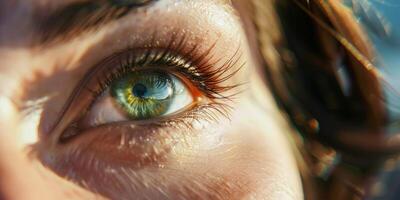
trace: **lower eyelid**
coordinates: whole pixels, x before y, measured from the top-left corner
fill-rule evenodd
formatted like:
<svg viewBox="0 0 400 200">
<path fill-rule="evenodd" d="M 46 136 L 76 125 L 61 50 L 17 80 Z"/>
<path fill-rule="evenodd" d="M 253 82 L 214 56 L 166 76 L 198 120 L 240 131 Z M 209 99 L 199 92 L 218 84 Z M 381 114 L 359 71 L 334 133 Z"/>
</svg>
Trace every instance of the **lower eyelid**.
<svg viewBox="0 0 400 200">
<path fill-rule="evenodd" d="M 47 163 L 50 165 L 56 164 L 61 166 L 64 160 L 69 160 L 70 164 L 75 164 L 70 159 L 83 159 L 83 163 L 87 159 L 94 157 L 100 162 L 118 165 L 118 163 L 134 168 L 156 165 L 167 161 L 170 151 L 180 145 L 191 145 L 191 140 L 201 135 L 197 134 L 209 134 L 211 133 L 203 130 L 219 123 L 215 119 L 221 117 L 222 105 L 216 105 L 212 107 L 209 105 L 204 105 L 173 119 L 166 119 L 162 121 L 132 123 L 128 121 L 113 123 L 84 130 L 70 130 L 80 132 L 81 136 L 69 138 L 60 141 L 61 143 L 59 149 L 60 154 L 54 163 Z M 89 167 L 86 163 L 84 167 Z"/>
<path fill-rule="evenodd" d="M 99 187 L 106 185 L 108 189 L 119 186 L 118 184 L 129 183 L 131 187 L 133 183 L 140 183 L 134 191 L 139 192 L 143 189 L 150 189 L 141 187 L 142 183 L 150 180 L 153 174 L 158 177 L 153 180 L 161 181 L 160 174 L 169 174 L 172 179 L 178 176 L 176 169 L 183 172 L 186 170 L 167 168 L 178 161 L 177 158 L 187 155 L 185 150 L 189 149 L 193 150 L 193 143 L 198 141 L 193 129 L 190 131 L 184 128 L 174 126 L 174 124 L 164 125 L 157 127 L 144 125 L 132 128 L 128 123 L 124 125 L 128 130 L 124 131 L 118 128 L 113 130 L 117 134 L 98 134 L 97 130 L 92 130 L 92 133 L 87 133 L 84 140 L 76 140 L 74 144 L 61 146 L 58 155 L 52 162 L 44 163 L 49 167 L 55 170 L 57 174 L 90 190 L 98 192 Z M 124 172 L 124 170 L 132 172 L 135 176 L 128 178 L 117 172 Z M 210 134 L 209 130 L 205 131 L 198 129 L 205 134 Z M 122 179 L 116 179 L 116 177 L 125 177 Z M 104 193 L 104 187 L 99 190 Z M 162 130 L 163 134 L 157 134 Z M 188 136 L 187 132 L 193 132 Z M 177 179 L 177 181 L 182 181 L 182 179 Z M 154 182 L 155 185 L 160 182 Z M 108 129 L 103 126 L 104 130 Z"/>
<path fill-rule="evenodd" d="M 99 162 L 110 163 L 117 165 L 122 162 L 133 168 L 144 167 L 150 165 L 156 165 L 166 158 L 165 157 L 173 146 L 177 137 L 181 137 L 183 135 L 177 134 L 183 130 L 174 129 L 166 125 L 156 125 L 152 124 L 142 125 L 135 125 L 130 122 L 120 122 L 89 129 L 82 132 L 80 138 L 72 138 L 73 141 L 68 141 L 68 147 L 79 146 L 80 148 L 78 156 L 82 158 L 86 158 L 91 155 L 95 156 Z M 83 149 L 80 147 L 86 147 Z"/>
<path fill-rule="evenodd" d="M 178 113 L 174 113 L 169 116 L 165 116 L 159 117 L 153 119 L 147 120 L 130 121 L 125 119 L 120 121 L 110 122 L 103 124 L 87 124 L 81 124 L 73 123 L 68 126 L 64 129 L 60 135 L 59 142 L 64 143 L 68 142 L 75 139 L 79 135 L 84 134 L 88 131 L 96 130 L 96 127 L 104 128 L 105 127 L 109 127 L 111 128 L 115 126 L 117 127 L 121 125 L 128 125 L 132 128 L 133 127 L 140 127 L 144 128 L 147 125 L 150 129 L 152 126 L 160 128 L 168 128 L 172 124 L 176 128 L 181 128 L 187 130 L 186 133 L 188 134 L 192 131 L 197 131 L 203 127 L 208 124 L 218 123 L 220 119 L 224 120 L 229 118 L 230 112 L 232 111 L 232 107 L 228 104 L 206 101 L 200 99 L 194 103 L 185 108 L 184 111 Z"/>
</svg>

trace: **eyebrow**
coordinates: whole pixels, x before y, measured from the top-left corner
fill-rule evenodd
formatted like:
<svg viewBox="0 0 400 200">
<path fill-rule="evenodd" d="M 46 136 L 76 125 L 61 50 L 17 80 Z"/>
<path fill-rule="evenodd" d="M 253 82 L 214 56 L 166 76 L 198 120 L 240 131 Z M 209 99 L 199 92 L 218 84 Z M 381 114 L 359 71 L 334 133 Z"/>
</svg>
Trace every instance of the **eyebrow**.
<svg viewBox="0 0 400 200">
<path fill-rule="evenodd" d="M 42 18 L 39 22 L 39 43 L 42 44 L 65 41 L 89 31 L 96 30 L 108 23 L 115 21 L 127 15 L 131 10 L 148 4 L 156 0 L 151 0 L 147 1 L 143 0 L 130 1 L 134 3 L 120 3 L 123 2 L 130 2 L 126 0 L 115 0 L 114 3 L 110 0 L 89 0 L 91 1 L 75 2 L 58 9 Z"/>
</svg>

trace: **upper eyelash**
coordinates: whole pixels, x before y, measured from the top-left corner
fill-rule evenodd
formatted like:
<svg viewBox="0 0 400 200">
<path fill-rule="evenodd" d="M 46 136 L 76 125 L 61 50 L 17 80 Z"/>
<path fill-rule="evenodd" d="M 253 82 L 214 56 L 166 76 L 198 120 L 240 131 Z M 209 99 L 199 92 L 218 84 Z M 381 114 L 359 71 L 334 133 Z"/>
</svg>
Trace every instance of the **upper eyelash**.
<svg viewBox="0 0 400 200">
<path fill-rule="evenodd" d="M 100 89 L 98 91 L 94 91 L 94 96 L 97 96 L 107 89 L 112 82 L 130 71 L 138 69 L 142 69 L 147 66 L 162 66 L 166 70 L 171 70 L 184 75 L 198 88 L 203 92 L 206 97 L 213 99 L 230 99 L 237 94 L 224 94 L 242 84 L 238 84 L 223 86 L 221 84 L 226 81 L 239 72 L 242 67 L 245 63 L 238 64 L 242 56 L 240 52 L 240 45 L 231 57 L 221 65 L 216 67 L 217 64 L 221 59 L 211 62 L 214 56 L 213 51 L 217 42 L 213 43 L 203 54 L 196 55 L 199 46 L 195 45 L 186 53 L 182 53 L 187 44 L 185 35 L 179 41 L 175 35 L 173 36 L 166 48 L 154 48 L 148 47 L 144 49 L 130 48 L 127 49 L 110 57 L 107 61 L 108 62 L 118 59 L 119 66 L 110 73 L 105 76 L 104 80 L 99 80 Z M 239 67 L 231 72 L 230 70 L 237 66 Z M 124 55 L 121 59 L 121 54 L 126 54 Z"/>
</svg>

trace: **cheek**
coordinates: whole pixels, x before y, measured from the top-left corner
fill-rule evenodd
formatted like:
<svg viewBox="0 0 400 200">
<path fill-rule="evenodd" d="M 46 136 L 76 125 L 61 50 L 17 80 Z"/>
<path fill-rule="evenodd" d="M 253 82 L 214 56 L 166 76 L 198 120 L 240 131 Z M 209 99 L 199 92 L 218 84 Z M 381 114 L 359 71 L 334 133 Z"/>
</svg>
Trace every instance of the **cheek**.
<svg viewBox="0 0 400 200">
<path fill-rule="evenodd" d="M 285 135 L 287 130 L 284 123 L 275 115 L 270 115 L 261 109 L 251 106 L 244 106 L 241 110 L 237 110 L 228 126 L 223 128 L 224 132 L 219 140 L 210 146 L 204 145 L 210 148 L 200 150 L 186 151 L 186 155 L 177 155 L 177 162 L 167 167 L 178 171 L 182 182 L 189 188 L 183 192 L 191 198 L 199 198 L 198 194 L 205 194 L 212 199 L 245 199 L 249 198 L 262 199 L 302 199 L 302 193 L 300 177 L 293 154 L 292 150 Z"/>
<path fill-rule="evenodd" d="M 71 178 L 77 180 L 77 176 L 85 179 L 84 185 L 107 197 L 120 199 L 132 197 L 158 199 L 245 199 L 249 198 L 262 199 L 302 199 L 301 186 L 296 165 L 285 134 L 286 129 L 277 125 L 282 124 L 275 115 L 270 115 L 261 109 L 250 104 L 244 105 L 232 115 L 232 121 L 219 124 L 217 135 L 210 130 L 195 141 L 190 141 L 190 145 L 182 145 L 171 152 L 168 161 L 157 166 L 146 167 L 141 169 L 134 169 L 127 167 L 103 167 L 99 165 L 94 165 L 90 168 L 81 169 L 67 175 Z M 94 160 L 98 158 L 88 158 Z"/>
</svg>

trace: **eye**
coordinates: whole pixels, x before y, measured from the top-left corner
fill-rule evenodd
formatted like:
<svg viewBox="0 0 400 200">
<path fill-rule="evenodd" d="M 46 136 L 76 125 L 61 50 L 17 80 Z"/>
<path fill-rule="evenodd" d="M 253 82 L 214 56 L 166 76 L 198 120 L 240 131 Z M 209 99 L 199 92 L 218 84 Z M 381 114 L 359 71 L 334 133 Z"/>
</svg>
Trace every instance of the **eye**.
<svg viewBox="0 0 400 200">
<path fill-rule="evenodd" d="M 230 85 L 226 83 L 240 68 L 232 70 L 238 63 L 240 56 L 237 51 L 232 58 L 220 63 L 210 60 L 213 56 L 212 51 L 214 44 L 202 53 L 197 52 L 197 46 L 184 47 L 188 44 L 183 41 L 174 41 L 175 38 L 165 47 L 129 48 L 113 54 L 106 58 L 95 66 L 78 85 L 65 108 L 59 122 L 53 131 L 59 137 L 59 141 L 64 143 L 88 132 L 93 132 L 99 128 L 109 127 L 108 132 L 112 129 L 117 128 L 122 124 L 137 126 L 146 124 L 153 127 L 173 123 L 180 126 L 192 127 L 192 120 L 215 121 L 221 115 L 227 118 L 229 107 L 226 102 L 236 94 L 235 88 L 239 85 Z"/>
<path fill-rule="evenodd" d="M 167 161 L 171 154 L 176 153 L 173 149 L 183 149 L 188 148 L 188 142 L 204 133 L 213 134 L 204 128 L 217 126 L 222 118 L 229 118 L 231 98 L 236 97 L 240 89 L 236 89 L 239 85 L 232 84 L 231 79 L 240 69 L 241 63 L 240 47 L 229 57 L 219 62 L 220 58 L 214 58 L 213 49 L 215 44 L 201 50 L 189 43 L 173 38 L 168 44 L 149 44 L 145 47 L 130 47 L 117 51 L 101 60 L 86 74 L 69 98 L 61 117 L 51 133 L 54 140 L 50 140 L 60 150 L 56 157 L 48 158 L 46 154 L 43 162 L 62 176 L 67 176 L 71 173 L 80 172 L 82 168 L 90 169 L 94 157 L 96 166 L 126 166 L 130 168 L 142 168 L 148 166 L 157 166 Z M 87 174 L 80 174 L 75 177 L 79 180 L 91 179 Z"/>
<path fill-rule="evenodd" d="M 164 71 L 150 70 L 140 70 L 126 73 L 112 81 L 106 90 L 101 94 L 99 99 L 94 104 L 88 113 L 86 119 L 91 127 L 111 122 L 126 120 L 143 120 L 167 116 L 179 112 L 183 109 L 195 103 L 193 95 L 190 90 L 186 85 L 183 80 L 174 75 Z"/>
<path fill-rule="evenodd" d="M 162 72 L 151 72 L 147 73 L 139 72 L 134 72 L 128 74 L 111 84 L 111 94 L 115 100 L 122 108 L 130 119 L 144 119 L 156 117 L 172 113 L 190 104 L 193 99 L 188 92 L 187 89 L 180 80 L 173 76 Z"/>
</svg>

